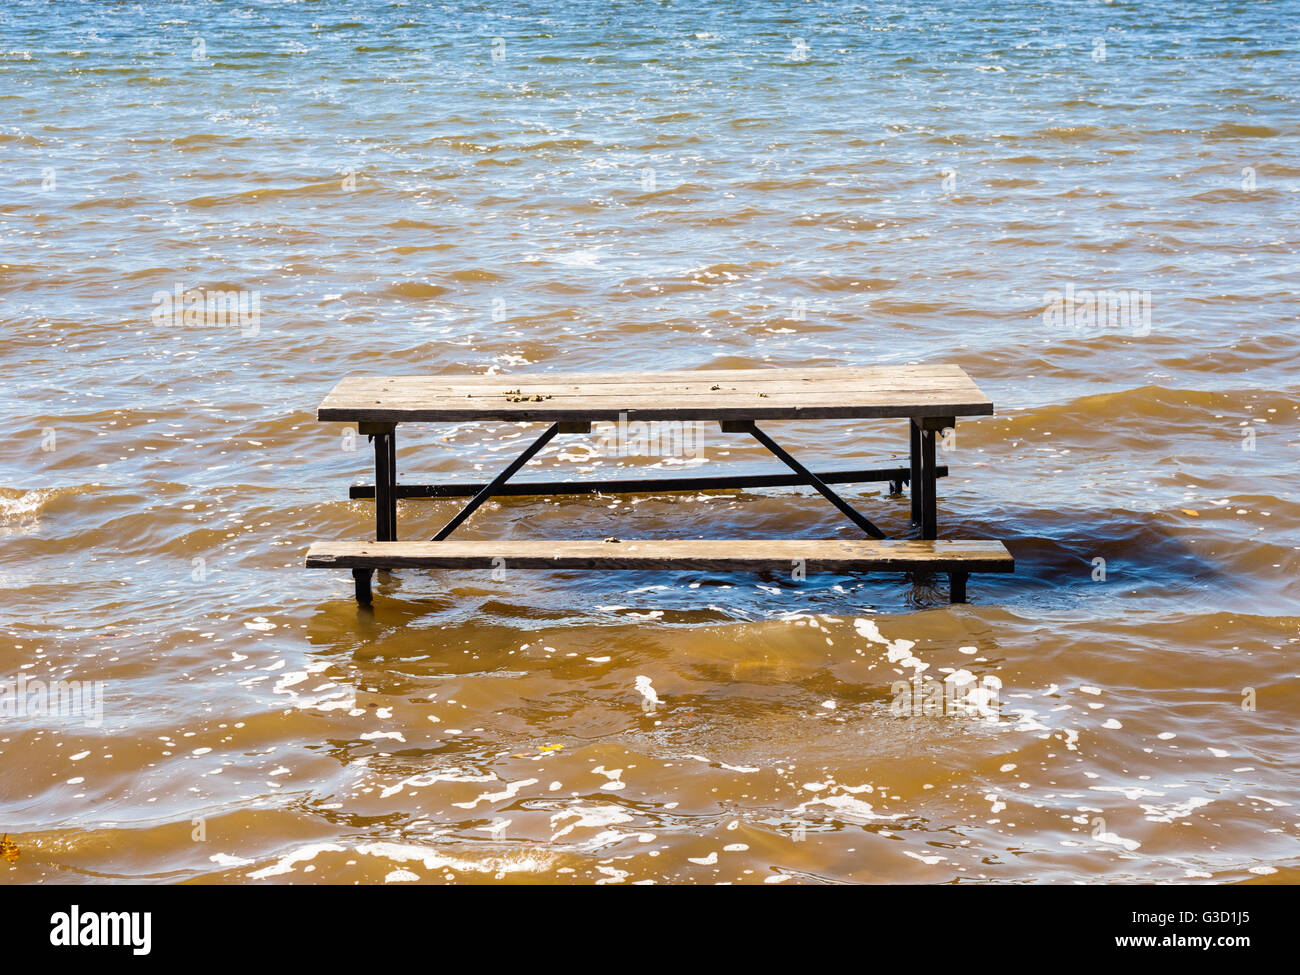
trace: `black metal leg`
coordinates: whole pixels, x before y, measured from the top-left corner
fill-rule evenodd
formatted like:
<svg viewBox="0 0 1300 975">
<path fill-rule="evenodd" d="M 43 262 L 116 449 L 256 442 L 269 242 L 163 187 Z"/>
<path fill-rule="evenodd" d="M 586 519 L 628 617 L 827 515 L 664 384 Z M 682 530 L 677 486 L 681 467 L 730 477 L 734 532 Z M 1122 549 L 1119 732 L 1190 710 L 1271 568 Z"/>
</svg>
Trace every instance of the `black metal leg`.
<svg viewBox="0 0 1300 975">
<path fill-rule="evenodd" d="M 433 537 L 434 542 L 444 540 L 502 485 L 521 468 L 559 432 L 559 423 L 553 423 L 544 433 L 491 482 L 482 488 L 450 522 Z"/>
<path fill-rule="evenodd" d="M 815 474 L 806 468 L 751 422 L 747 424 L 748 432 L 780 460 L 803 478 L 804 482 L 813 487 L 856 525 L 872 538 L 881 539 L 886 537 L 880 529 L 832 490 Z"/>
<path fill-rule="evenodd" d="M 920 430 L 915 421 L 909 420 L 910 436 L 910 479 L 911 521 L 915 524 L 921 524 L 921 493 L 923 489 L 923 479 L 921 475 L 921 447 Z"/>
<path fill-rule="evenodd" d="M 373 570 L 368 568 L 353 568 L 352 572 L 354 579 L 356 600 L 360 606 L 368 606 L 372 605 L 372 598 L 371 581 Z"/>
<path fill-rule="evenodd" d="M 965 603 L 967 600 L 966 588 L 968 576 L 967 572 L 949 572 L 950 586 L 950 602 L 955 604 L 958 603 Z"/>
<path fill-rule="evenodd" d="M 378 433 L 373 435 L 375 459 L 376 501 L 376 541 L 392 541 L 391 511 L 395 503 L 391 477 L 392 469 L 390 465 L 392 433 Z"/>
<path fill-rule="evenodd" d="M 922 466 L 921 476 L 923 484 L 922 496 L 922 530 L 921 534 L 923 539 L 935 539 L 937 535 L 937 490 L 935 472 L 935 431 L 925 429 L 921 432 Z"/>
<path fill-rule="evenodd" d="M 393 432 L 387 436 L 388 446 L 388 471 L 389 501 L 388 516 L 389 539 L 395 542 L 398 538 L 397 529 L 397 474 L 395 444 L 395 427 Z"/>
</svg>

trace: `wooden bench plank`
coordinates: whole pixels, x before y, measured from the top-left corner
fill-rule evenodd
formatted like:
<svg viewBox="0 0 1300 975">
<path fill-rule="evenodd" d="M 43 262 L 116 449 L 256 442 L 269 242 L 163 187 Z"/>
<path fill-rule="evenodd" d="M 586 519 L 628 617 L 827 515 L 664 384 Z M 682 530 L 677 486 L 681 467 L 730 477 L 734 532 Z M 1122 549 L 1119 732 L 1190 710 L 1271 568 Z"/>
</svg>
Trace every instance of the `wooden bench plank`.
<svg viewBox="0 0 1300 975">
<path fill-rule="evenodd" d="M 785 391 L 793 393 L 820 390 L 860 390 L 864 388 L 923 389 L 971 389 L 976 385 L 959 367 L 949 366 L 920 372 L 906 367 L 866 369 L 832 369 L 813 374 L 797 370 L 705 371 L 696 376 L 679 372 L 626 374 L 615 382 L 609 375 L 593 373 L 588 376 L 540 374 L 468 375 L 348 376 L 339 383 L 341 388 L 363 393 L 368 387 L 383 386 L 420 395 L 503 390 L 522 385 L 549 391 L 581 392 L 586 395 L 652 393 L 666 389 L 700 393 L 732 390 L 745 393 Z"/>
<path fill-rule="evenodd" d="M 941 364 L 920 366 L 884 366 L 853 368 L 716 370 L 659 373 L 402 376 L 388 377 L 353 376 L 343 379 L 320 404 L 318 418 L 325 421 L 389 422 L 617 420 L 622 413 L 635 420 L 791 419 L 991 415 L 994 404 L 957 365 Z"/>
<path fill-rule="evenodd" d="M 444 400 L 454 407 L 464 399 L 483 400 L 541 395 L 550 397 L 563 396 L 595 400 L 629 400 L 666 395 L 696 397 L 706 402 L 725 401 L 732 398 L 783 397 L 798 402 L 844 402 L 868 394 L 873 397 L 903 399 L 910 396 L 949 396 L 960 400 L 979 399 L 979 391 L 975 384 L 935 379 L 906 383 L 885 379 L 873 383 L 836 381 L 812 384 L 770 384 L 717 382 L 710 384 L 664 383 L 645 382 L 634 384 L 559 384 L 520 379 L 495 386 L 435 383 L 424 377 L 418 382 L 402 381 L 404 377 L 355 377 L 340 382 L 343 389 L 339 397 L 364 402 L 371 396 L 402 400 Z"/>
<path fill-rule="evenodd" d="M 386 423 L 493 421 L 522 423 L 578 421 L 617 422 L 624 416 L 631 422 L 650 422 L 735 420 L 868 419 L 916 417 L 946 417 L 991 415 L 991 406 L 975 402 L 955 402 L 948 398 L 926 402 L 911 398 L 906 401 L 863 402 L 818 406 L 790 406 L 764 399 L 730 405 L 681 403 L 667 406 L 665 397 L 657 397 L 638 402 L 620 401 L 616 406 L 600 407 L 587 400 L 587 405 L 567 405 L 563 401 L 492 405 L 427 405 L 428 400 L 419 403 L 378 405 L 368 407 L 320 408 L 317 418 L 322 421 Z"/>
<path fill-rule="evenodd" d="M 1002 542 L 994 540 L 854 540 L 742 539 L 715 540 L 673 539 L 608 542 L 591 540 L 507 540 L 378 542 L 370 541 L 314 542 L 305 557 L 308 568 L 494 568 L 504 559 L 507 567 L 525 569 L 631 569 L 732 571 L 745 569 L 788 571 L 795 560 L 804 560 L 809 571 L 860 570 L 920 570 L 968 572 L 1014 572 L 1014 560 Z"/>
<path fill-rule="evenodd" d="M 591 395 L 651 392 L 666 389 L 705 392 L 720 389 L 747 392 L 759 390 L 813 391 L 820 389 L 860 389 L 866 386 L 896 389 L 970 387 L 976 384 L 957 367 L 918 372 L 900 367 L 886 370 L 834 369 L 816 376 L 789 375 L 785 369 L 758 370 L 761 379 L 752 372 L 705 372 L 699 377 L 675 373 L 629 373 L 625 379 L 610 381 L 608 375 L 592 373 L 589 378 L 548 374 L 446 375 L 350 376 L 341 381 L 345 384 L 383 383 L 424 392 L 431 386 L 439 390 L 470 391 L 496 390 L 522 384 L 552 390 L 583 391 Z"/>
<path fill-rule="evenodd" d="M 837 378 L 867 380 L 889 377 L 896 378 L 938 376 L 970 379 L 959 365 L 949 363 L 928 363 L 924 364 L 885 364 L 861 366 L 795 367 L 770 366 L 757 368 L 680 370 L 607 373 L 591 372 L 508 374 L 460 373 L 435 376 L 415 375 L 395 377 L 405 381 L 419 381 L 430 379 L 473 385 L 477 384 L 495 386 L 512 378 L 531 377 L 558 384 L 599 385 L 617 385 L 643 383 L 649 377 L 662 382 L 711 383 L 723 381 L 770 383 L 774 380 L 787 381 L 823 382 Z"/>
</svg>

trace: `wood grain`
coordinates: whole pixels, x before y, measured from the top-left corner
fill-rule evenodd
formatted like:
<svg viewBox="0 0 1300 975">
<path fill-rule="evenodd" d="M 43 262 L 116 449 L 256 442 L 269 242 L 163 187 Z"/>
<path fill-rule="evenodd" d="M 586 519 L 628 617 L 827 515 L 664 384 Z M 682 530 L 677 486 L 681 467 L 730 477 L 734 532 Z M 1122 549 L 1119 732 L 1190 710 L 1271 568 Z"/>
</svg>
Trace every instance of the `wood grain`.
<svg viewBox="0 0 1300 975">
<path fill-rule="evenodd" d="M 632 420 L 800 419 L 991 415 L 994 404 L 957 365 L 948 364 L 840 368 L 715 370 L 665 373 L 468 375 L 378 377 L 356 376 L 342 379 L 320 404 L 317 417 L 322 421 L 421 422 L 480 420 L 535 421 L 617 421 L 624 412 Z"/>
<path fill-rule="evenodd" d="M 778 570 L 789 571 L 796 560 L 804 560 L 808 571 L 915 569 L 970 572 L 1014 572 L 1014 560 L 1002 542 L 994 540 L 842 540 L 748 539 L 713 540 L 673 539 L 605 541 L 587 540 L 528 540 L 375 542 L 371 541 L 317 542 L 309 548 L 305 565 L 314 568 L 492 568 L 504 564 L 507 568 L 542 569 Z"/>
</svg>

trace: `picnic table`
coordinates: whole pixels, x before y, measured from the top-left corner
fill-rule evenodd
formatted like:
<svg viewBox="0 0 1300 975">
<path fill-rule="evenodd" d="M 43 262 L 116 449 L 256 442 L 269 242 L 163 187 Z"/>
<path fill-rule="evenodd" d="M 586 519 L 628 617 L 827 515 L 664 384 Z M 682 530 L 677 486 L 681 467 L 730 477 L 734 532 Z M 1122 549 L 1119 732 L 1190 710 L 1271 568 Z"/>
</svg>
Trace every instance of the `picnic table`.
<svg viewBox="0 0 1300 975">
<path fill-rule="evenodd" d="M 994 405 L 960 367 L 950 364 L 848 367 L 731 369 L 648 373 L 396 376 L 343 378 L 318 406 L 319 421 L 353 423 L 374 441 L 374 485 L 353 485 L 350 498 L 375 498 L 376 527 L 374 540 L 317 542 L 307 551 L 307 567 L 351 568 L 359 604 L 372 604 L 371 578 L 375 569 L 496 567 L 539 569 L 787 570 L 800 559 L 808 571 L 923 571 L 948 573 L 951 602 L 964 602 L 970 572 L 1014 572 L 1014 560 L 1000 540 L 937 539 L 937 480 L 949 471 L 936 463 L 936 435 L 964 416 L 992 415 Z M 864 539 L 452 540 L 448 537 L 490 498 L 498 496 L 695 491 L 805 485 L 817 491 L 868 537 Z M 790 473 L 573 481 L 508 482 L 558 434 L 589 434 L 593 422 L 713 421 L 725 432 L 749 434 L 782 462 Z M 398 484 L 395 433 L 399 423 L 547 422 L 547 429 L 493 479 L 487 483 Z M 909 465 L 813 473 L 757 425 L 759 421 L 906 418 L 909 430 Z M 886 481 L 895 494 L 908 484 L 916 538 L 888 540 L 881 529 L 834 490 L 832 484 Z M 417 498 L 470 498 L 431 540 L 398 540 L 397 500 Z"/>
</svg>

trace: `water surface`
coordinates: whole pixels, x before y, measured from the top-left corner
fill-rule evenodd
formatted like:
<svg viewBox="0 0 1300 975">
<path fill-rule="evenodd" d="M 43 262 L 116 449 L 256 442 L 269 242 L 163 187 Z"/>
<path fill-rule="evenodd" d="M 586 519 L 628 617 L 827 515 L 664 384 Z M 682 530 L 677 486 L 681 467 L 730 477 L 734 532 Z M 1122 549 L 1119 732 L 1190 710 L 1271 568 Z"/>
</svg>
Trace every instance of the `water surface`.
<svg viewBox="0 0 1300 975">
<path fill-rule="evenodd" d="M 0 726 L 0 827 L 20 848 L 8 882 L 141 881 L 889 882 L 1288 881 L 1298 880 L 1297 465 L 1298 7 L 1297 3 L 648 4 L 5 4 L 0 10 L 0 413 L 1 679 L 103 681 L 103 715 L 10 714 Z M 969 606 L 948 607 L 942 580 L 644 573 L 397 572 L 379 582 L 374 615 L 357 613 L 348 574 L 300 568 L 310 541 L 367 537 L 373 508 L 346 491 L 370 475 L 366 445 L 313 409 L 347 373 L 601 371 L 955 361 L 992 396 L 997 415 L 958 424 L 940 491 L 941 535 L 1008 539 L 1018 573 L 973 578 Z M 462 529 L 464 537 L 854 537 L 854 529 L 810 491 L 517 500 L 489 504 Z M 401 427 L 398 462 L 407 481 L 489 477 L 539 429 L 490 424 Z M 702 458 L 602 456 L 580 436 L 557 439 L 528 477 L 772 470 L 762 450 L 709 430 Z M 905 423 L 773 423 L 770 432 L 824 468 L 895 463 L 906 451 Z M 999 681 L 994 713 L 892 714 L 900 679 Z M 257 292 L 260 316 L 252 328 L 158 319 L 159 295 L 177 289 Z M 1054 324 L 1043 315 L 1051 291 L 1145 292 L 1151 323 Z M 907 535 L 907 501 L 870 484 L 846 492 L 892 535 Z M 429 500 L 400 506 L 402 537 L 430 537 L 455 506 Z M 636 678 L 648 678 L 660 702 L 648 711 Z"/>
</svg>

